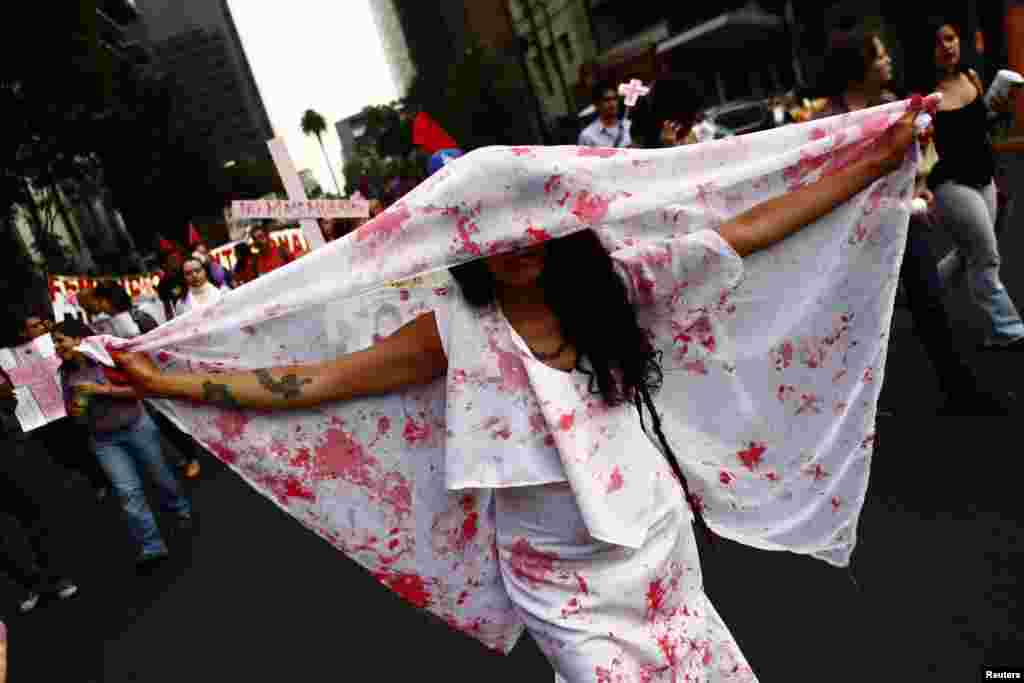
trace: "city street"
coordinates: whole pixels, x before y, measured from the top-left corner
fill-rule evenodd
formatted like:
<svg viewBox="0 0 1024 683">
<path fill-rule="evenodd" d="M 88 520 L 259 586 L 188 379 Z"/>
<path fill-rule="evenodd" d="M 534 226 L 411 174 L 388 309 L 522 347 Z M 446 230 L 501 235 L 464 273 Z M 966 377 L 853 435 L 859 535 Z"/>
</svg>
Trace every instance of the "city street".
<svg viewBox="0 0 1024 683">
<path fill-rule="evenodd" d="M 475 487 L 550 480 L 545 444 L 577 463 L 582 508 L 592 534 L 626 543 L 651 505 L 645 463 L 630 426 L 516 355 L 555 367 L 578 349 L 589 353 L 609 398 L 608 371 L 636 378 L 637 336 L 615 313 L 624 289 L 586 274 L 608 259 L 601 247 L 563 240 L 542 272 L 532 248 L 576 225 L 602 230 L 601 246 L 623 266 L 632 303 L 650 301 L 659 325 L 680 347 L 678 370 L 712 376 L 674 396 L 691 427 L 690 451 L 718 448 L 739 458 L 716 475 L 736 510 L 755 510 L 762 531 L 804 548 L 838 527 L 848 539 L 851 489 L 838 474 L 865 472 L 840 444 L 872 442 L 856 412 L 856 387 L 881 382 L 869 482 L 850 568 L 697 535 L 705 589 L 761 683 L 957 683 L 987 680 L 983 669 L 1024 667 L 1024 625 L 1018 601 L 1023 554 L 1020 464 L 1024 410 L 1024 96 L 1024 0 L 934 0 L 907 8 L 880 0 L 746 0 L 667 4 L 601 0 L 371 0 L 364 2 L 202 0 L 81 0 L 77 3 L 21 3 L 11 26 L 46 27 L 45 44 L 18 30 L 0 91 L 9 125 L 0 149 L 0 366 L 1 416 L 31 428 L 71 411 L 110 449 L 108 468 L 136 418 L 116 375 L 78 357 L 87 338 L 111 351 L 144 348 L 166 367 L 210 370 L 263 367 L 243 381 L 154 382 L 161 395 L 196 398 L 228 407 L 182 422 L 230 462 L 269 451 L 355 492 L 372 502 L 323 507 L 337 530 L 348 512 L 353 552 L 374 552 L 378 570 L 421 555 L 462 580 L 428 596 L 439 605 L 473 605 L 482 574 L 460 552 L 490 536 L 470 495 L 412 527 L 407 503 L 426 486 L 381 455 L 387 444 L 433 449 L 444 435 L 474 439 L 465 460 L 417 470 Z M 52 569 L 77 583 L 78 593 L 63 602 L 45 595 L 28 615 L 17 613 L 22 591 L 0 572 L 0 620 L 7 629 L 7 683 L 554 682 L 552 667 L 528 632 L 505 657 L 411 605 L 246 483 L 216 456 L 203 453 L 200 476 L 185 481 L 196 528 L 177 532 L 170 514 L 158 513 L 171 557 L 146 576 L 135 568 L 136 547 L 115 494 L 100 502 L 86 479 L 52 467 L 52 487 L 36 487 L 54 531 Z M 949 224 L 968 245 L 975 291 L 991 286 L 995 260 L 987 210 L 992 150 L 1001 201 L 1018 203 L 996 226 L 1001 281 L 1019 310 L 991 291 L 986 315 L 959 277 L 945 296 L 957 348 L 987 391 L 1011 399 L 1012 416 L 937 417 L 947 400 L 939 385 L 969 386 L 969 378 L 937 377 L 902 294 L 888 336 L 864 302 L 890 272 L 871 255 L 884 248 L 898 186 L 891 175 L 845 206 L 835 207 L 897 165 L 915 138 L 898 100 L 936 92 L 943 97 L 910 100 L 932 114 L 918 171 L 948 226 L 920 227 L 940 260 L 952 247 Z M 389 286 L 415 272 L 439 274 L 475 257 L 496 257 L 468 287 L 439 326 L 453 381 L 447 430 L 420 392 L 410 390 L 394 414 L 362 406 L 317 405 L 316 414 L 250 420 L 230 407 L 322 403 L 324 386 L 351 393 L 440 367 L 439 352 L 410 358 L 401 340 L 329 374 L 265 368 L 316 361 L 392 333 L 419 300 Z M 838 230 L 804 252 L 790 251 L 753 276 L 749 309 L 713 289 L 725 251 L 715 238 L 697 260 L 685 242 L 648 240 L 647 224 L 657 219 L 677 233 L 713 224 L 740 254 L 757 252 L 813 218 Z M 23 441 L 0 423 L 0 521 L 35 516 L 17 494 L 46 463 L 39 434 Z M 671 622 L 649 653 L 625 650 L 623 660 L 648 673 L 695 629 Z M 745 386 L 719 383 L 702 356 L 732 347 L 756 362 L 730 369 Z M 266 486 L 320 503 L 305 478 L 256 467 Z M 648 681 L 593 671 L 593 683 L 692 683 L 675 660 Z M 752 313 L 737 342 L 708 323 L 711 310 Z M 546 531 L 524 521 L 512 555 L 544 549 Z M 609 594 L 598 575 L 597 561 L 578 570 L 579 593 Z M 32 569 L 0 527 L 0 554 L 32 582 Z M 823 436 L 834 459 L 816 459 L 800 435 Z M 496 316 L 470 311 L 474 288 L 494 299 Z M 660 613 L 661 576 L 646 588 L 651 621 Z M 602 364 L 593 342 L 607 337 L 621 354 Z M 992 331 L 1018 351 L 979 351 Z M 122 359 L 120 369 L 146 387 L 147 370 Z M 565 304 L 558 278 L 585 283 Z M 125 346 L 95 335 L 146 335 Z M 182 456 L 163 434 L 164 457 L 173 464 Z M 357 418 L 376 437 L 350 439 Z M 865 341 L 833 371 L 826 363 Z M 781 411 L 764 419 L 758 395 Z M 533 597 L 548 594 L 528 576 Z"/>
<path fill-rule="evenodd" d="M 69 534 L 66 559 L 82 592 L 67 603 L 43 604 L 29 616 L 14 616 L 10 587 L 0 584 L 0 612 L 10 631 L 11 683 L 177 683 L 181 681 L 438 680 L 453 682 L 490 680 L 551 681 L 551 670 L 530 638 L 525 636 L 507 659 L 491 654 L 474 642 L 408 607 L 362 570 L 268 502 L 212 457 L 206 457 L 201 478 L 190 485 L 199 526 L 193 540 L 170 538 L 173 560 L 150 578 L 136 578 L 128 538 L 113 500 L 97 505 L 82 484 L 67 492 L 64 512 Z M 794 554 L 757 551 L 724 541 L 715 553 L 702 548 L 707 591 L 763 682 L 898 680 L 974 681 L 980 664 L 1020 664 L 1022 648 L 1016 577 L 1021 558 L 1018 485 L 1012 474 L 1021 451 L 1014 420 L 966 418 L 939 420 L 926 415 L 939 402 L 934 377 L 904 309 L 898 308 L 882 398 L 879 443 L 853 564 L 859 593 L 845 572 Z M 976 359 L 982 378 L 1006 389 L 1019 386 L 1024 370 L 1024 355 Z M 1005 281 L 1010 291 L 1024 296 L 1024 235 L 1004 237 Z M 979 338 L 979 323 L 961 291 L 950 296 L 962 348 L 973 349 Z"/>
</svg>

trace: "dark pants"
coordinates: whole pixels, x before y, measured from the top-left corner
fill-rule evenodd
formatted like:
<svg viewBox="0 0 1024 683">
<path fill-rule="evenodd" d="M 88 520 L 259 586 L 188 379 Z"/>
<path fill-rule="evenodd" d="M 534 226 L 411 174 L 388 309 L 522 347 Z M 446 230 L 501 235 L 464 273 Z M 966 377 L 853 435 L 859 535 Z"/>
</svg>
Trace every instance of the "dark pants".
<svg viewBox="0 0 1024 683">
<path fill-rule="evenodd" d="M 38 592 L 53 586 L 60 576 L 53 570 L 53 550 L 56 540 L 50 515 L 45 511 L 57 501 L 54 487 L 59 485 L 55 468 L 31 442 L 0 441 L 0 570 L 6 573 L 25 590 Z"/>
<path fill-rule="evenodd" d="M 109 488 L 110 482 L 88 445 L 89 434 L 85 426 L 70 418 L 64 418 L 29 432 L 28 437 L 35 440 L 53 461 L 65 469 L 77 472 L 84 476 L 94 489 Z"/>
<path fill-rule="evenodd" d="M 937 268 L 937 261 L 923 233 L 926 228 L 918 224 L 916 218 L 912 216 L 906 248 L 900 272 L 913 322 L 914 331 L 923 345 L 937 375 L 940 390 L 948 397 L 974 396 L 979 390 L 977 377 L 954 347 L 952 326 L 944 302 L 944 292 Z"/>
</svg>

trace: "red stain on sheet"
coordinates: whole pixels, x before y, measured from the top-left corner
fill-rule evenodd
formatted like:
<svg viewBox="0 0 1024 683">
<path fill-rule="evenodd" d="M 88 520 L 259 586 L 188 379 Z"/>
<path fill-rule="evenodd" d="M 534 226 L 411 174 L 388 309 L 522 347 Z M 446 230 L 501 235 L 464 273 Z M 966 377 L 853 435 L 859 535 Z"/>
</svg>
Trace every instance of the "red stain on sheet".
<svg viewBox="0 0 1024 683">
<path fill-rule="evenodd" d="M 514 576 L 527 582 L 536 587 L 540 584 L 548 582 L 554 570 L 554 562 L 556 558 L 553 554 L 541 552 L 536 549 L 524 538 L 519 538 L 512 546 L 510 550 L 510 565 Z"/>
<path fill-rule="evenodd" d="M 416 574 L 406 573 L 375 572 L 374 576 L 382 583 L 411 604 L 421 609 L 428 607 L 431 603 L 431 597 L 422 578 Z"/>
<path fill-rule="evenodd" d="M 606 493 L 610 494 L 623 488 L 623 478 L 619 466 L 616 465 L 611 474 L 609 482 L 606 489 Z"/>
<path fill-rule="evenodd" d="M 737 453 L 737 456 L 741 462 L 748 470 L 752 471 L 760 464 L 763 455 L 766 450 L 766 446 L 755 442 L 751 442 L 750 448 Z"/>
<path fill-rule="evenodd" d="M 584 190 L 578 193 L 572 212 L 582 223 L 593 224 L 601 222 L 606 217 L 610 201 L 598 195 L 592 194 Z"/>
<path fill-rule="evenodd" d="M 224 411 L 216 419 L 214 423 L 216 427 L 226 441 L 232 441 L 241 437 L 249 421 L 245 415 L 236 411 Z"/>
</svg>

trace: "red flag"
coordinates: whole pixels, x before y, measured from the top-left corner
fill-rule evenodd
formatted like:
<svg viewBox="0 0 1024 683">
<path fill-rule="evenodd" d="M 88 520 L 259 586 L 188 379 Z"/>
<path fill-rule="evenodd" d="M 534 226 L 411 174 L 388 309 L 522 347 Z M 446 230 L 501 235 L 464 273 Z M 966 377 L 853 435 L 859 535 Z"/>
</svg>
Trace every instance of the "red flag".
<svg viewBox="0 0 1024 683">
<path fill-rule="evenodd" d="M 440 125 L 424 112 L 419 112 L 415 118 L 413 126 L 413 143 L 421 147 L 430 155 L 444 149 L 457 148 L 457 144 Z"/>
<path fill-rule="evenodd" d="M 191 223 L 189 225 L 189 245 L 193 246 L 202 240 L 199 234 Z"/>
</svg>

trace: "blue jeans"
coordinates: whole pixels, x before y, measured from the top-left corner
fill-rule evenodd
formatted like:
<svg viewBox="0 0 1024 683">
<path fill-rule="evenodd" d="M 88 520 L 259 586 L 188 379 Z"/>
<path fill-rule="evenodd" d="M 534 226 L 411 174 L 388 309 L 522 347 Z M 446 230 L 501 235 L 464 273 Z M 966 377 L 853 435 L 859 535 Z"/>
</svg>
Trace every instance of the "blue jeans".
<svg viewBox="0 0 1024 683">
<path fill-rule="evenodd" d="M 1024 337 L 1024 323 L 999 276 L 1001 263 L 996 232 L 997 196 L 995 184 L 991 183 L 981 191 L 948 181 L 935 189 L 934 193 L 939 214 L 957 246 L 937 265 L 943 285 L 950 286 L 965 276 L 972 302 L 986 315 L 988 326 L 985 345 L 1004 345 Z"/>
<path fill-rule="evenodd" d="M 157 486 L 162 507 L 180 517 L 191 516 L 191 508 L 178 481 L 162 457 L 158 430 L 148 414 L 144 413 L 133 425 L 115 432 L 95 434 L 92 438 L 92 446 L 101 466 L 110 478 L 128 522 L 131 535 L 141 546 L 141 557 L 147 557 L 167 552 L 167 548 L 145 496 L 141 474 L 144 468 Z"/>
</svg>

